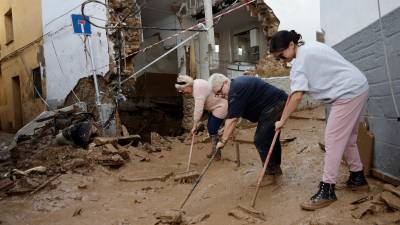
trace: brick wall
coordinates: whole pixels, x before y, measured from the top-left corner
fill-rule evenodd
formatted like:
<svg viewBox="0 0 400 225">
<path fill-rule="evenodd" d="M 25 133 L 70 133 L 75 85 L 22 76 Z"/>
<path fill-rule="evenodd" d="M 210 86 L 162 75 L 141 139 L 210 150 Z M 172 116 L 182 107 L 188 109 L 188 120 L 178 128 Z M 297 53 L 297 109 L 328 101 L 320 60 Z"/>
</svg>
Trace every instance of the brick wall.
<svg viewBox="0 0 400 225">
<path fill-rule="evenodd" d="M 366 75 L 370 85 L 370 94 L 365 113 L 368 119 L 370 125 L 370 129 L 375 136 L 375 146 L 373 163 L 373 167 L 383 172 L 400 179 L 400 134 L 400 121 L 397 121 L 397 117 L 389 86 L 388 77 L 386 72 L 385 57 L 383 42 L 380 31 L 380 25 L 378 20 L 362 30 L 333 47 L 338 51 L 347 59 L 357 66 Z M 393 11 L 382 18 L 383 26 L 383 31 L 388 54 L 389 72 L 390 72 L 397 106 L 400 107 L 400 7 Z"/>
</svg>

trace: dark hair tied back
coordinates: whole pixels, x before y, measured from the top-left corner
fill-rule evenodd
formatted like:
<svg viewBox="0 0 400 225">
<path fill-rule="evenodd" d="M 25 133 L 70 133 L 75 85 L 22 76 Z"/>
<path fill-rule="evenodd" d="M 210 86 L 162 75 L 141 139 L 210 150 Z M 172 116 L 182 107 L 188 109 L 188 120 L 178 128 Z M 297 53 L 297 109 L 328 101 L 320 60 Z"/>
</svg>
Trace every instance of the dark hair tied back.
<svg viewBox="0 0 400 225">
<path fill-rule="evenodd" d="M 295 30 L 291 30 L 290 33 L 292 37 L 292 41 L 296 44 L 303 44 L 303 41 L 301 41 L 302 37 L 302 35 L 297 33 Z"/>
<path fill-rule="evenodd" d="M 285 30 L 281 30 L 283 31 L 276 32 L 272 37 L 270 43 L 270 51 L 271 53 L 285 50 L 289 46 L 290 42 L 292 42 L 297 45 L 300 46 L 304 44 L 304 40 L 303 42 L 301 34 L 299 34 L 294 30 L 289 31 Z"/>
</svg>

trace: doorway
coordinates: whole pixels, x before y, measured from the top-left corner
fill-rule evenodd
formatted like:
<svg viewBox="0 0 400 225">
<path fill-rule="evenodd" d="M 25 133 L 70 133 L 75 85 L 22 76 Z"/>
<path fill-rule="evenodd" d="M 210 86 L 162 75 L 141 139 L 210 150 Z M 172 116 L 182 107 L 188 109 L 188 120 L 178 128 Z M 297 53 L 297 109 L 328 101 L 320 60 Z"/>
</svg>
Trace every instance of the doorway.
<svg viewBox="0 0 400 225">
<path fill-rule="evenodd" d="M 22 126 L 23 125 L 22 116 L 22 112 L 21 93 L 20 80 L 19 76 L 16 76 L 12 78 L 12 84 L 13 100 L 12 104 L 14 109 L 14 124 L 13 128 L 15 132 L 16 131 L 19 130 Z"/>
</svg>

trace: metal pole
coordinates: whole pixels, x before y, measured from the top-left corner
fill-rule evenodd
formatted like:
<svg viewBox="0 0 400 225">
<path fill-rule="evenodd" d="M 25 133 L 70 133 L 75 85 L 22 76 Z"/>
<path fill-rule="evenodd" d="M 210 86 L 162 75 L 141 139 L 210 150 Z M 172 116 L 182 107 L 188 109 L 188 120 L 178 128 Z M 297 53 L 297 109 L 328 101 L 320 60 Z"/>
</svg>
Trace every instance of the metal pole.
<svg viewBox="0 0 400 225">
<path fill-rule="evenodd" d="M 213 17 L 212 4 L 212 0 L 204 0 L 204 6 L 205 16 L 206 28 L 208 31 L 208 42 L 211 46 L 211 49 L 214 50 L 215 48 L 215 41 L 213 23 Z"/>
<path fill-rule="evenodd" d="M 94 81 L 95 90 L 96 94 L 96 105 L 97 105 L 99 110 L 100 116 L 101 118 L 101 112 L 99 107 L 101 104 L 100 98 L 100 94 L 97 79 L 96 70 L 93 57 L 94 59 L 93 51 L 91 43 L 91 36 L 87 36 L 88 41 L 88 45 L 90 52 L 90 56 L 92 69 L 92 73 Z"/>
</svg>

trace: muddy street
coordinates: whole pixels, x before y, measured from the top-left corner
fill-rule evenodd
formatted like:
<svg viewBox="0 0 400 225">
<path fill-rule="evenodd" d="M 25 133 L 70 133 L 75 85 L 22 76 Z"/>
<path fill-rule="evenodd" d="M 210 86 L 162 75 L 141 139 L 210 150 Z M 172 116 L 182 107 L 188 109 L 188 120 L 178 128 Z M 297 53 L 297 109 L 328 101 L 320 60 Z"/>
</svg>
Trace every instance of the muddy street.
<svg viewBox="0 0 400 225">
<path fill-rule="evenodd" d="M 369 177 L 371 192 L 358 193 L 345 190 L 337 190 L 338 201 L 326 208 L 316 211 L 305 211 L 300 209 L 299 204 L 311 196 L 317 188 L 322 173 L 323 153 L 319 144 L 323 142 L 324 121 L 318 118 L 323 117 L 323 108 L 318 108 L 307 113 L 313 119 L 292 119 L 283 132 L 280 140 L 290 140 L 283 146 L 283 175 L 277 184 L 265 187 L 260 190 L 255 208 L 264 214 L 264 220 L 251 216 L 233 216 L 231 212 L 238 205 L 249 206 L 255 190 L 256 180 L 261 167 L 257 151 L 252 144 L 240 143 L 241 166 L 236 167 L 234 145 L 231 141 L 222 153 L 223 160 L 213 163 L 185 206 L 185 218 L 192 224 L 308 224 L 397 224 L 400 219 L 400 213 L 383 204 L 376 204 L 375 209 L 358 219 L 353 216 L 356 207 L 362 207 L 364 203 L 357 205 L 349 204 L 366 196 L 375 196 L 383 191 L 383 183 Z M 2 196 L 0 207 L 0 224 L 13 225 L 67 225 L 76 224 L 133 225 L 162 224 L 158 218 L 167 210 L 177 209 L 193 185 L 177 183 L 167 174 L 185 171 L 191 141 L 175 138 L 159 137 L 165 148 L 151 153 L 144 152 L 141 146 L 129 149 L 130 160 L 117 170 L 95 164 L 90 170 L 80 168 L 68 170 L 43 189 L 32 195 L 28 194 L 17 196 Z M 195 138 L 191 168 L 201 172 L 208 160 L 205 156 L 209 150 L 209 144 L 201 141 L 206 137 L 202 135 Z M 251 141 L 255 128 L 242 129 L 237 133 L 236 138 L 243 141 Z M 343 165 L 339 181 L 343 182 L 347 179 L 348 173 Z M 138 178 L 154 178 L 161 177 L 152 181 L 134 181 Z"/>
</svg>

